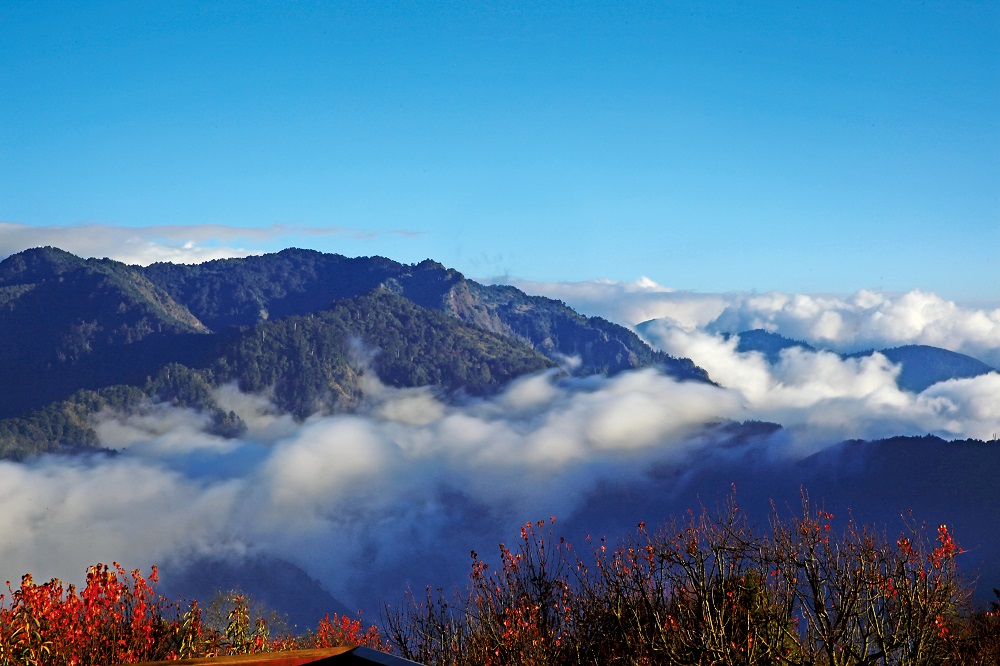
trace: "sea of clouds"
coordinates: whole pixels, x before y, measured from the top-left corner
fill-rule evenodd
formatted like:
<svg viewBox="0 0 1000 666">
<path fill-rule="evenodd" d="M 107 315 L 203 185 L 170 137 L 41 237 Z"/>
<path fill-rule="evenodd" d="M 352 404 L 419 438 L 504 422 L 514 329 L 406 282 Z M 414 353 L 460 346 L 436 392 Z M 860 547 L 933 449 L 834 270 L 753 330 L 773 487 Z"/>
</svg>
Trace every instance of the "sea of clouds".
<svg viewBox="0 0 1000 666">
<path fill-rule="evenodd" d="M 675 381 L 650 368 L 609 377 L 570 377 L 551 371 L 519 379 L 495 396 L 455 400 L 427 388 L 391 389 L 380 385 L 369 371 L 365 405 L 357 414 L 316 415 L 300 423 L 276 410 L 264 396 L 243 394 L 230 385 L 217 390 L 217 403 L 238 413 L 249 427 L 238 440 L 214 436 L 205 414 L 156 404 L 135 415 L 103 413 L 95 424 L 102 443 L 120 454 L 71 457 L 49 456 L 23 463 L 0 462 L 0 580 L 31 571 L 39 579 L 79 580 L 87 564 L 116 560 L 132 568 L 183 563 L 203 556 L 226 557 L 263 554 L 297 564 L 348 606 L 373 609 L 380 599 L 397 599 L 406 585 L 444 585 L 462 578 L 470 549 L 486 550 L 515 533 L 517 524 L 554 515 L 582 527 L 601 501 L 649 506 L 649 495 L 669 496 L 694 472 L 716 468 L 747 454 L 776 468 L 792 467 L 847 439 L 933 434 L 949 439 L 991 439 L 1000 431 L 1000 374 L 941 382 L 917 394 L 898 388 L 898 368 L 880 354 L 846 359 L 830 351 L 786 350 L 774 364 L 758 353 L 739 353 L 733 333 L 758 327 L 837 352 L 925 343 L 969 354 L 994 366 L 1000 365 L 1000 309 L 965 306 L 922 291 L 891 295 L 867 291 L 848 296 L 737 293 L 718 294 L 672 291 L 645 279 L 635 283 L 514 283 L 528 292 L 559 298 L 581 311 L 630 326 L 656 319 L 641 329 L 652 345 L 705 367 L 717 385 Z M 753 420 L 780 423 L 782 430 L 734 445 L 720 424 Z M 1000 520 L 992 503 L 980 503 L 982 525 Z"/>
<path fill-rule="evenodd" d="M 831 353 L 789 352 L 773 367 L 756 354 L 744 355 L 714 334 L 669 329 L 662 344 L 714 362 L 708 368 L 719 385 L 675 381 L 650 368 L 608 377 L 571 378 L 552 371 L 519 379 L 496 396 L 455 402 L 425 388 L 389 389 L 371 380 L 364 409 L 352 415 L 314 416 L 300 423 L 279 412 L 262 396 L 246 395 L 229 385 L 216 391 L 219 404 L 238 413 L 249 427 L 239 440 L 213 436 L 207 417 L 191 410 L 155 405 L 136 415 L 104 414 L 96 426 L 103 445 L 121 451 L 117 456 L 47 457 L 25 463 L 0 462 L 0 575 L 14 578 L 24 572 L 75 581 L 88 563 L 116 560 L 132 566 L 179 563 L 196 558 L 263 554 L 297 564 L 348 606 L 372 609 L 379 599 L 398 598 L 407 585 L 446 584 L 462 577 L 472 547 L 484 552 L 513 533 L 518 524 L 552 515 L 582 523 L 581 509 L 601 487 L 648 487 L 650 470 L 688 472 L 713 465 L 729 446 L 713 429 L 722 421 L 766 420 L 786 426 L 774 436 L 748 444 L 774 465 L 791 464 L 843 439 L 933 432 L 963 438 L 1000 430 L 996 404 L 1000 383 L 998 374 L 941 383 L 913 396 L 894 387 L 895 368 L 879 355 L 846 361 Z"/>
<path fill-rule="evenodd" d="M 437 556 L 455 542 L 463 565 L 470 546 L 461 537 L 545 516 L 571 514 L 580 497 L 599 480 L 638 477 L 651 461 L 681 461 L 694 452 L 689 437 L 700 425 L 722 415 L 738 416 L 742 409 L 734 395 L 708 384 L 682 385 L 650 369 L 609 378 L 558 379 L 553 372 L 520 379 L 498 396 L 454 404 L 426 389 L 389 389 L 371 384 L 367 406 L 358 414 L 313 417 L 300 424 L 277 412 L 265 399 L 225 387 L 216 393 L 220 404 L 239 413 L 249 428 L 239 441 L 211 435 L 204 414 L 157 405 L 136 416 L 105 414 L 97 427 L 103 444 L 123 451 L 118 456 L 48 457 L 24 463 L 0 462 L 0 561 L 8 577 L 28 571 L 73 580 L 87 563 L 113 560 L 141 564 L 211 554 L 261 552 L 295 561 L 344 601 L 362 603 L 373 582 L 360 573 L 399 569 L 408 557 Z"/>
</svg>

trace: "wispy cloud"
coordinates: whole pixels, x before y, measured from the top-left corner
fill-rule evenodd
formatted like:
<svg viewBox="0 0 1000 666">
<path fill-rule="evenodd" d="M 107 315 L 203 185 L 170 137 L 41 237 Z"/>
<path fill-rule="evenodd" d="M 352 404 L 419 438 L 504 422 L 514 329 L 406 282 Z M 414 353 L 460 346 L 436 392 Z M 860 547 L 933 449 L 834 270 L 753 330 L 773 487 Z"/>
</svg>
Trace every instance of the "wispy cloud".
<svg viewBox="0 0 1000 666">
<path fill-rule="evenodd" d="M 405 230 L 371 230 L 343 227 L 299 227 L 284 225 L 272 225 L 264 227 L 239 227 L 223 225 L 184 225 L 122 226 L 98 223 L 60 226 L 34 226 L 10 222 L 0 222 L 0 258 L 33 247 L 52 245 L 83 257 L 106 257 L 132 264 L 145 265 L 161 261 L 177 263 L 199 263 L 215 259 L 241 257 L 260 254 L 269 248 L 260 247 L 284 239 L 303 236 L 337 236 L 354 240 L 364 240 L 386 235 L 410 237 L 420 236 L 420 232 Z"/>
</svg>

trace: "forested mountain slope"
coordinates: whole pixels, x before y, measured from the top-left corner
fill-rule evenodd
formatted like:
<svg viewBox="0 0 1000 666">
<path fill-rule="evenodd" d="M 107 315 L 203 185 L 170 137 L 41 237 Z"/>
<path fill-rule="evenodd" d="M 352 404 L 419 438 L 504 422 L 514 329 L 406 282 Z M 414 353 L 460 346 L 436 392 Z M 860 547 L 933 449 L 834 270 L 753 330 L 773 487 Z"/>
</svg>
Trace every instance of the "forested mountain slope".
<svg viewBox="0 0 1000 666">
<path fill-rule="evenodd" d="M 0 264 L 0 457 L 21 458 L 46 451 L 94 446 L 98 440 L 91 424 L 96 413 L 108 409 L 130 412 L 160 400 L 210 413 L 220 434 L 237 434 L 242 426 L 234 416 L 219 409 L 212 397 L 213 388 L 235 381 L 244 391 L 265 393 L 282 409 L 302 419 L 314 412 L 351 411 L 364 398 L 360 373 L 373 372 L 389 386 L 432 386 L 451 394 L 479 394 L 494 391 L 518 376 L 559 364 L 579 374 L 608 373 L 655 365 L 676 378 L 709 381 L 706 373 L 689 361 L 653 351 L 631 331 L 601 319 L 584 317 L 557 300 L 528 296 L 513 287 L 483 286 L 431 260 L 408 266 L 382 258 L 352 258 L 302 250 L 188 266 L 159 263 L 144 269 L 109 260 L 83 259 L 54 248 L 40 248 L 13 255 Z"/>
<path fill-rule="evenodd" d="M 234 381 L 243 391 L 267 394 L 279 408 L 301 418 L 317 412 L 351 411 L 360 403 L 364 394 L 360 376 L 373 371 L 383 383 L 398 387 L 435 386 L 443 391 L 477 394 L 493 391 L 520 375 L 552 367 L 551 361 L 524 344 L 471 326 L 380 289 L 352 299 L 345 299 L 318 313 L 264 322 L 252 327 L 209 336 L 214 342 L 209 361 L 193 368 L 170 362 L 136 386 L 119 385 L 78 392 L 23 415 L 0 421 L 0 457 L 17 458 L 59 449 L 76 449 L 98 445 L 91 418 L 105 408 L 130 414 L 147 408 L 152 400 L 205 411 L 212 416 L 218 435 L 236 435 L 242 430 L 237 416 L 222 411 L 212 396 L 212 389 Z"/>
<path fill-rule="evenodd" d="M 241 259 L 218 260 L 198 265 L 154 264 L 143 270 L 145 275 L 215 331 L 230 326 L 251 325 L 266 319 L 313 312 L 328 307 L 332 302 L 382 287 L 424 307 L 441 311 L 460 320 L 501 335 L 521 338 L 550 358 L 576 357 L 580 362 L 575 371 L 581 374 L 612 372 L 658 364 L 677 378 L 707 381 L 707 374 L 689 361 L 652 350 L 630 330 L 602 319 L 582 316 L 558 300 L 529 295 L 511 286 L 483 286 L 429 259 L 414 265 L 405 265 L 380 257 L 351 258 L 308 250 L 290 249 L 273 254 Z"/>
<path fill-rule="evenodd" d="M 208 331 L 188 310 L 147 279 L 138 269 L 111 260 L 84 260 L 55 248 L 43 248 L 14 255 L 0 263 L 0 389 L 0 417 L 11 416 L 43 405 L 82 388 L 96 388 L 113 384 L 140 382 L 164 362 L 188 358 L 199 351 Z"/>
</svg>

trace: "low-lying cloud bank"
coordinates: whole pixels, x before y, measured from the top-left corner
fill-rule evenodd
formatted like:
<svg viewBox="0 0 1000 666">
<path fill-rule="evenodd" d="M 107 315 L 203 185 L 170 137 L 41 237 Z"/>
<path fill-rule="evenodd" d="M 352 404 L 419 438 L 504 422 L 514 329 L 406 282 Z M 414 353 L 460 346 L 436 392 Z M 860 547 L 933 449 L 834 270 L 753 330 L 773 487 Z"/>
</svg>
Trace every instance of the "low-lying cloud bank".
<svg viewBox="0 0 1000 666">
<path fill-rule="evenodd" d="M 993 372 L 976 377 L 939 382 L 917 394 L 900 389 L 896 380 L 901 368 L 880 354 L 845 359 L 832 352 L 790 348 L 782 352 L 777 363 L 772 364 L 759 352 L 737 352 L 738 339 L 702 331 L 687 331 L 664 321 L 644 328 L 644 332 L 656 346 L 676 355 L 691 358 L 716 381 L 738 396 L 747 413 L 754 418 L 783 424 L 800 445 L 813 448 L 850 438 L 871 439 L 902 435 L 934 434 L 946 439 L 971 438 L 988 440 L 1000 433 L 1000 414 L 996 409 L 1000 396 L 1000 374 Z"/>
<path fill-rule="evenodd" d="M 543 283 L 513 280 L 512 284 L 529 293 L 557 298 L 586 314 L 601 316 L 629 327 L 653 319 L 665 319 L 674 326 L 689 331 L 700 329 L 712 332 L 733 333 L 756 329 L 763 329 L 819 347 L 848 352 L 866 349 L 881 349 L 910 344 L 931 345 L 970 355 L 996 367 L 1000 367 L 1000 302 L 994 307 L 972 307 L 947 300 L 931 292 L 916 290 L 896 295 L 866 290 L 847 296 L 778 293 L 742 293 L 704 294 L 688 291 L 674 291 L 643 277 L 635 283 L 603 281 L 568 283 Z"/>
<path fill-rule="evenodd" d="M 523 522 L 553 515 L 578 526 L 629 502 L 647 510 L 694 478 L 712 478 L 727 486 L 737 471 L 764 496 L 780 478 L 796 492 L 795 474 L 816 464 L 836 464 L 837 447 L 826 457 L 807 457 L 847 439 L 936 434 L 948 439 L 990 439 L 1000 432 L 1000 374 L 940 382 L 919 393 L 902 391 L 895 382 L 900 370 L 880 354 L 846 360 L 833 353 L 787 349 L 774 364 L 758 353 L 743 353 L 719 331 L 762 327 L 816 344 L 838 348 L 923 342 L 965 352 L 996 364 L 998 313 L 965 308 L 920 291 L 893 297 L 866 292 L 847 298 L 779 295 L 701 295 L 667 291 L 648 282 L 628 288 L 610 283 L 589 285 L 592 310 L 575 301 L 572 290 L 548 293 L 589 312 L 630 323 L 656 316 L 664 319 L 642 330 L 657 346 L 704 366 L 719 385 L 676 381 L 650 369 L 608 377 L 567 378 L 552 372 L 521 378 L 496 396 L 453 402 L 425 388 L 399 390 L 368 383 L 364 408 L 352 415 L 315 416 L 300 423 L 280 413 L 264 398 L 225 387 L 215 393 L 221 407 L 238 412 L 249 428 L 238 440 L 217 437 L 203 414 L 158 404 L 137 415 L 103 414 L 96 427 L 103 444 L 121 451 L 117 456 L 47 457 L 24 463 L 0 463 L 0 581 L 26 573 L 77 581 L 88 563 L 117 560 L 130 567 L 186 562 L 204 556 L 263 554 L 296 563 L 349 606 L 373 609 L 381 598 L 396 600 L 406 586 L 458 582 L 467 569 L 469 549 L 487 552 Z M 1000 516 L 983 494 L 995 481 L 974 467 L 977 451 L 964 452 L 973 461 L 956 488 L 939 487 L 935 469 L 922 470 L 893 459 L 885 470 L 906 469 L 914 483 L 886 478 L 929 505 L 959 492 L 969 492 L 957 515 L 974 518 L 969 530 L 991 529 Z M 891 513 L 910 508 L 878 488 L 850 486 L 836 472 L 828 482 L 855 509 L 862 496 Z M 765 428 L 746 442 L 718 424 L 749 419 L 783 424 L 776 434 Z M 664 516 L 644 513 L 637 518 L 654 522 Z M 746 460 L 778 471 L 750 469 Z M 1000 556 L 996 543 L 982 555 Z"/>
<path fill-rule="evenodd" d="M 265 399 L 226 387 L 216 392 L 219 404 L 240 414 L 249 428 L 239 441 L 214 437 L 203 414 L 160 405 L 134 416 L 104 414 L 97 428 L 103 444 L 122 450 L 118 456 L 48 457 L 26 463 L 0 463 L 0 575 L 13 578 L 29 570 L 39 578 L 77 579 L 88 563 L 117 560 L 131 566 L 185 561 L 199 556 L 256 553 L 282 558 L 300 566 L 346 604 L 371 608 L 379 597 L 397 598 L 408 581 L 419 587 L 465 570 L 469 548 L 488 548 L 509 535 L 516 524 L 552 515 L 571 519 L 601 486 L 642 486 L 651 469 L 704 470 L 733 446 L 714 425 L 723 420 L 762 419 L 783 422 L 788 429 L 752 444 L 761 458 L 788 465 L 824 445 L 847 438 L 938 432 L 956 437 L 977 436 L 1000 425 L 991 397 L 1000 395 L 1000 375 L 942 383 L 917 396 L 893 389 L 894 368 L 879 356 L 846 362 L 831 354 L 787 354 L 774 369 L 754 357 L 734 361 L 734 343 L 705 333 L 685 334 L 674 328 L 672 344 L 717 362 L 710 370 L 725 387 L 675 381 L 651 369 L 611 377 L 565 378 L 551 372 L 519 379 L 497 396 L 454 404 L 425 389 L 390 389 L 371 383 L 365 408 L 357 414 L 313 417 L 300 424 L 277 412 Z"/>
<path fill-rule="evenodd" d="M 1000 430 L 996 407 L 1000 402 L 1000 374 L 941 382 L 916 395 L 901 390 L 896 381 L 900 368 L 878 353 L 865 358 L 843 359 L 833 353 L 789 349 L 776 364 L 769 364 L 762 354 L 736 352 L 738 339 L 722 335 L 761 328 L 821 348 L 845 352 L 919 344 L 935 346 L 970 355 L 1000 369 L 1000 307 L 993 310 L 964 306 L 919 289 L 897 296 L 865 290 L 848 297 L 784 294 L 703 294 L 670 290 L 644 278 L 635 283 L 600 281 L 577 283 L 515 283 L 524 290 L 566 301 L 572 307 L 631 326 L 654 319 L 642 328 L 643 335 L 656 347 L 676 356 L 686 357 L 707 370 L 711 378 L 737 395 L 748 417 L 781 423 L 801 446 L 814 448 L 845 438 L 872 438 L 930 433 L 949 438 L 993 439 Z"/>
<path fill-rule="evenodd" d="M 38 577 L 77 578 L 87 563 L 114 560 L 130 563 L 157 562 L 200 555 L 258 551 L 294 560 L 345 600 L 358 600 L 373 580 L 353 581 L 344 571 L 371 573 L 398 567 L 406 553 L 443 551 L 450 531 L 518 524 L 527 515 L 570 514 L 581 495 L 599 479 L 636 476 L 651 459 L 679 461 L 692 452 L 687 436 L 701 424 L 721 416 L 739 416 L 740 407 L 734 396 L 711 385 L 681 385 L 651 370 L 617 377 L 559 381 L 551 374 L 523 378 L 495 397 L 452 406 L 425 389 L 373 391 L 364 414 L 312 418 L 300 424 L 274 412 L 264 400 L 226 388 L 219 392 L 220 403 L 241 413 L 249 428 L 238 442 L 209 435 L 204 416 L 185 409 L 157 407 L 139 416 L 106 415 L 97 428 L 104 444 L 122 449 L 119 456 L 49 457 L 26 463 L 0 463 L 0 562 L 8 578 L 31 570 Z M 468 553 L 467 542 L 454 552 Z"/>
</svg>

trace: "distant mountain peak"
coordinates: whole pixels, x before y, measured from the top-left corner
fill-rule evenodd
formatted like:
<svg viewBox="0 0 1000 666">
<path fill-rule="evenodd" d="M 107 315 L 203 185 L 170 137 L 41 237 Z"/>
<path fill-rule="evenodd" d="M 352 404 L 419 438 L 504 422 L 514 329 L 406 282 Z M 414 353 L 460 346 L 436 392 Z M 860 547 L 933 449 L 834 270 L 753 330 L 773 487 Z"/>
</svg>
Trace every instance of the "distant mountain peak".
<svg viewBox="0 0 1000 666">
<path fill-rule="evenodd" d="M 877 352 L 884 355 L 891 363 L 902 366 L 896 382 L 901 389 L 918 393 L 938 382 L 954 379 L 975 377 L 994 371 L 992 367 L 970 356 L 942 348 L 920 344 L 910 344 L 879 350 L 872 349 L 839 355 L 845 359 L 868 357 Z M 781 352 L 786 349 L 797 348 L 807 351 L 818 350 L 805 342 L 791 339 L 762 329 L 755 329 L 737 334 L 739 339 L 736 351 L 743 352 L 757 351 L 764 354 L 771 364 L 779 362 Z M 726 334 L 727 340 L 733 334 Z"/>
<path fill-rule="evenodd" d="M 86 260 L 63 250 L 49 246 L 44 246 L 25 250 L 10 256 L 0 262 L 0 286 L 35 282 L 56 277 L 62 274 L 79 268 L 86 265 Z"/>
<path fill-rule="evenodd" d="M 905 345 L 879 351 L 891 362 L 901 366 L 898 382 L 900 387 L 913 392 L 920 392 L 932 385 L 942 381 L 974 377 L 991 372 L 995 369 L 970 356 L 945 349 L 926 345 Z"/>
<path fill-rule="evenodd" d="M 769 362 L 773 364 L 779 362 L 781 352 L 790 348 L 797 348 L 807 351 L 816 351 L 814 347 L 804 342 L 787 338 L 779 334 L 762 329 L 754 329 L 736 334 L 738 341 L 736 349 L 739 353 L 758 352 L 763 353 Z M 732 338 L 734 334 L 725 334 L 726 339 Z"/>
</svg>

